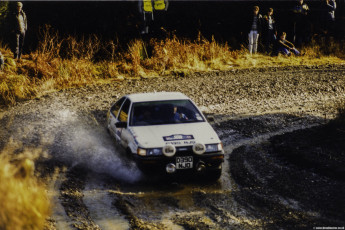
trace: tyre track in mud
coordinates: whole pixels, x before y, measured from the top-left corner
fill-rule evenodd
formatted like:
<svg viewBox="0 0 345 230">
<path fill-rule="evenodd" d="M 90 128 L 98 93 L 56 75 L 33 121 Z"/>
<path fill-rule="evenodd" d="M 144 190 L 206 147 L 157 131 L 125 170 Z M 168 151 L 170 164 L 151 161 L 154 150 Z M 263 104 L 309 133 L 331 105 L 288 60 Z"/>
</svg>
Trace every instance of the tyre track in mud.
<svg viewBox="0 0 345 230">
<path fill-rule="evenodd" d="M 24 146 L 32 146 L 46 149 L 51 157 L 38 166 L 42 172 L 51 171 L 54 165 L 67 167 L 67 173 L 62 173 L 58 182 L 59 186 L 58 207 L 63 207 L 67 215 L 61 216 L 56 211 L 52 218 L 55 222 L 55 228 L 68 225 L 73 229 L 229 229 L 256 229 L 279 226 L 271 223 L 278 220 L 264 218 L 255 212 L 261 208 L 254 206 L 249 206 L 243 203 L 246 192 L 234 179 L 230 172 L 233 168 L 229 165 L 230 155 L 236 149 L 247 148 L 256 144 L 265 143 L 270 137 L 324 123 L 327 119 L 334 116 L 337 103 L 344 100 L 345 66 L 326 66 L 315 68 L 293 68 L 295 67 L 219 72 L 205 74 L 197 73 L 188 77 L 174 77 L 167 79 L 160 78 L 109 84 L 56 92 L 36 100 L 21 103 L 0 113 L 0 122 L 3 128 L 0 132 L 0 148 L 4 147 L 11 140 L 19 142 Z M 166 179 L 160 177 L 149 179 L 139 173 L 131 163 L 126 161 L 113 145 L 111 138 L 107 135 L 104 125 L 106 110 L 115 99 L 126 93 L 152 91 L 180 91 L 191 97 L 205 112 L 214 114 L 215 119 L 213 125 L 226 147 L 226 160 L 220 182 L 213 184 L 184 180 Z M 267 175 L 258 174 L 253 161 L 244 161 L 238 169 L 253 179 L 256 184 L 264 185 L 271 176 L 272 172 Z M 293 200 L 277 196 L 271 203 L 281 210 L 296 210 Z M 281 162 L 269 164 L 274 169 L 285 167 Z M 301 216 L 313 216 L 304 209 L 298 209 Z M 266 161 L 274 163 L 274 159 L 266 157 Z M 95 157 L 96 152 L 100 157 Z"/>
<path fill-rule="evenodd" d="M 128 229 L 129 227 L 133 229 L 182 229 L 186 228 L 211 229 L 222 229 L 226 228 L 247 229 L 256 229 L 262 227 L 263 223 L 256 218 L 249 217 L 245 210 L 239 209 L 237 203 L 232 197 L 232 192 L 236 190 L 234 183 L 229 176 L 229 167 L 227 158 L 223 171 L 223 175 L 219 183 L 211 185 L 189 181 L 182 182 L 174 181 L 165 182 L 163 178 L 158 178 L 157 181 L 148 181 L 148 186 L 145 180 L 134 185 L 119 185 L 118 183 L 105 180 L 103 176 L 90 174 L 89 178 L 84 183 L 89 184 L 90 190 L 86 192 L 91 194 L 96 197 L 106 195 L 109 203 L 111 201 L 113 207 L 109 209 L 102 206 L 97 210 L 92 206 L 88 209 L 98 212 L 104 209 L 108 211 L 117 212 L 115 216 L 117 220 L 107 225 L 103 225 L 102 229 Z M 265 129 L 254 129 L 255 134 L 250 136 L 247 132 L 239 132 L 239 130 L 229 128 L 243 123 L 239 121 L 231 120 L 215 126 L 217 132 L 220 133 L 231 130 L 234 135 L 228 135 L 223 141 L 229 143 L 225 148 L 227 153 L 241 146 L 257 144 L 266 141 L 271 137 L 303 128 L 306 128 L 305 123 L 306 118 L 290 119 L 292 125 L 284 124 L 287 128 L 279 130 L 280 123 L 275 123 L 275 127 L 270 127 L 277 132 L 270 132 Z M 317 125 L 325 121 L 317 118 L 309 121 L 309 124 Z M 256 174 L 251 170 L 248 165 L 246 171 L 252 174 Z M 303 121 L 303 127 L 297 124 Z M 70 180 L 75 180 L 75 176 L 71 176 Z M 117 188 L 113 188 L 112 184 L 117 184 Z M 123 221 L 123 217 L 127 220 L 128 224 Z M 282 117 L 275 119 L 283 121 Z M 119 216 L 122 216 L 122 221 L 119 221 Z M 248 127 L 253 124 L 247 122 Z"/>
</svg>

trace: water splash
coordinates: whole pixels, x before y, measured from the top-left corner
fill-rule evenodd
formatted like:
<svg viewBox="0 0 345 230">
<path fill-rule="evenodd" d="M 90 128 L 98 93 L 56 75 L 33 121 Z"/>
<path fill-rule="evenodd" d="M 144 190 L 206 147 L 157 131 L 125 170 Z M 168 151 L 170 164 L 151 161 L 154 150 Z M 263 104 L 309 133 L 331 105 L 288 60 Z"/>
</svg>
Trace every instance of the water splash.
<svg viewBox="0 0 345 230">
<path fill-rule="evenodd" d="M 53 157 L 73 166 L 77 165 L 81 165 L 97 173 L 105 173 L 119 180 L 131 183 L 135 182 L 141 179 L 141 172 L 136 166 L 134 162 L 128 160 L 116 147 L 111 137 L 106 131 L 105 126 L 98 124 L 90 113 L 83 114 L 79 114 L 66 108 L 55 113 L 54 122 L 48 122 L 54 126 L 54 128 L 50 128 L 51 132 L 48 134 L 54 136 L 53 147 L 51 153 Z"/>
</svg>

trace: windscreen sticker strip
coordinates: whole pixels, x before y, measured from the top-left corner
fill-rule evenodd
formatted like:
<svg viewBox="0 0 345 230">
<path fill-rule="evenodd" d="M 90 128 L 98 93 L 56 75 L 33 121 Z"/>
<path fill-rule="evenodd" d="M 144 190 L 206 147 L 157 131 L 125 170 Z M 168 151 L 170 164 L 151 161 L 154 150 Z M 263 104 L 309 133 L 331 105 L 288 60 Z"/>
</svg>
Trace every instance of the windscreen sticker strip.
<svg viewBox="0 0 345 230">
<path fill-rule="evenodd" d="M 194 136 L 192 135 L 174 134 L 176 135 L 167 136 L 163 136 L 164 141 L 171 141 L 186 140 L 193 140 L 194 138 Z"/>
</svg>

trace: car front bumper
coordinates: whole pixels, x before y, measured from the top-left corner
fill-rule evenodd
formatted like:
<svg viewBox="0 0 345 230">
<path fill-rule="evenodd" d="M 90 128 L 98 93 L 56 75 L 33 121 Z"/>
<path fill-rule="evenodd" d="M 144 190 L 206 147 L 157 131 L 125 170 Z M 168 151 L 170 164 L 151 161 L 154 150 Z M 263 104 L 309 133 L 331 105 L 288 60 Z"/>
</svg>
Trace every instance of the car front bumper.
<svg viewBox="0 0 345 230">
<path fill-rule="evenodd" d="M 182 171 L 193 170 L 198 172 L 206 170 L 219 169 L 221 168 L 221 165 L 224 161 L 224 154 L 220 151 L 221 152 L 207 153 L 200 155 L 192 153 L 188 153 L 178 154 L 172 157 L 160 156 L 144 156 L 134 155 L 134 159 L 138 166 L 140 168 L 144 170 L 152 170 L 167 171 L 167 166 L 172 164 L 177 168 L 176 171 Z M 177 159 L 179 157 L 192 157 L 193 161 L 192 162 L 192 166 L 187 168 L 178 168 L 178 164 Z"/>
</svg>

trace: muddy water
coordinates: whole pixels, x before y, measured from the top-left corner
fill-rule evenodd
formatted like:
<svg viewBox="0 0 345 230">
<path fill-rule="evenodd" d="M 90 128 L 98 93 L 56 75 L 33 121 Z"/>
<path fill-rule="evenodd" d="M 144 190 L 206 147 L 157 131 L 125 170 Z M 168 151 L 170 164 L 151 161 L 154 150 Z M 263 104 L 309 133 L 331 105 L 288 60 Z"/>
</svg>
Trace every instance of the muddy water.
<svg viewBox="0 0 345 230">
<path fill-rule="evenodd" d="M 176 177 L 168 178 L 159 175 L 148 177 L 137 172 L 135 166 L 122 157 L 122 153 L 115 148 L 108 134 L 101 135 L 97 130 L 95 136 L 83 131 L 84 138 L 78 139 L 79 143 L 73 146 L 75 159 L 71 170 L 77 170 L 72 174 L 66 174 L 66 182 L 73 184 L 77 180 L 79 185 L 68 188 L 79 192 L 83 203 L 81 208 L 77 198 L 72 198 L 73 202 L 62 202 L 67 207 L 71 206 L 75 209 L 87 209 L 87 215 L 81 218 L 75 218 L 74 222 L 80 223 L 78 228 L 84 228 L 88 226 L 97 226 L 101 229 L 122 229 L 135 228 L 182 229 L 194 227 L 202 229 L 216 229 L 233 227 L 243 229 L 254 229 L 262 227 L 264 223 L 261 219 L 243 209 L 234 198 L 233 193 L 238 191 L 238 187 L 231 177 L 229 161 L 230 152 L 241 146 L 258 144 L 266 141 L 273 136 L 289 132 L 310 126 L 321 124 L 325 120 L 317 117 L 296 117 L 287 119 L 283 116 L 271 114 L 267 116 L 262 116 L 258 119 L 254 117 L 237 119 L 229 116 L 219 116 L 212 124 L 225 144 L 226 158 L 224 163 L 222 176 L 217 183 L 208 183 L 197 177 L 187 178 Z M 265 126 L 258 124 L 267 120 L 274 121 L 269 129 Z M 247 162 L 246 166 L 249 173 L 256 174 Z M 76 210 L 68 212 L 69 216 L 80 215 Z M 257 124 L 254 128 L 250 120 L 255 119 Z M 98 157 L 91 157 L 90 153 L 96 152 Z M 101 140 L 95 141 L 94 138 L 102 136 Z M 117 164 L 117 158 L 121 160 L 122 164 Z M 68 140 L 74 142 L 72 137 L 68 136 Z M 97 146 L 96 142 L 102 142 L 101 146 Z M 105 149 L 112 152 L 109 156 Z M 76 169 L 81 165 L 83 169 Z M 97 159 L 106 159 L 101 162 Z M 75 176 L 87 173 L 83 176 Z M 252 134 L 248 133 L 251 128 Z"/>
<path fill-rule="evenodd" d="M 309 227 L 316 223 L 344 224 L 337 217 L 333 222 L 330 217 L 324 218 L 321 212 L 311 209 L 300 199 L 284 193 L 284 189 L 270 192 L 271 183 L 281 182 L 286 191 L 300 180 L 307 184 L 307 180 L 284 178 L 285 173 L 289 175 L 298 170 L 264 151 L 270 137 L 322 124 L 335 115 L 335 108 L 338 102 L 344 99 L 345 67 L 339 66 L 332 69 L 328 67 L 312 69 L 288 69 L 231 72 L 205 76 L 198 74 L 186 78 L 152 79 L 136 82 L 126 82 L 57 92 L 37 100 L 24 102 L 1 112 L 0 119 L 0 148 L 11 145 L 16 152 L 26 147 L 41 148 L 49 155 L 36 165 L 40 172 L 49 174 L 55 167 L 62 168 L 57 180 L 50 183 L 50 192 L 53 196 L 54 210 L 51 218 L 56 229 L 278 229 L 289 229 L 303 222 L 308 223 L 303 227 Z M 167 178 L 160 175 L 148 177 L 144 175 L 115 146 L 104 125 L 106 112 L 112 102 L 125 93 L 160 90 L 170 91 L 177 88 L 192 98 L 208 113 L 213 113 L 215 120 L 212 124 L 225 145 L 226 153 L 222 176 L 217 183 L 209 183 L 198 177 L 186 178 Z M 305 178 L 311 178 L 328 186 L 339 186 L 338 182 L 306 173 Z"/>
<path fill-rule="evenodd" d="M 90 216 L 98 226 L 102 229 L 129 229 L 129 224 L 124 215 L 121 214 L 117 209 L 113 207 L 112 198 L 110 194 L 110 190 L 98 183 L 103 180 L 98 180 L 99 178 L 95 176 L 89 179 L 83 191 L 83 201 L 88 208 L 89 212 L 90 212 Z"/>
</svg>

